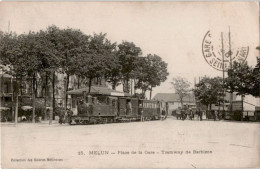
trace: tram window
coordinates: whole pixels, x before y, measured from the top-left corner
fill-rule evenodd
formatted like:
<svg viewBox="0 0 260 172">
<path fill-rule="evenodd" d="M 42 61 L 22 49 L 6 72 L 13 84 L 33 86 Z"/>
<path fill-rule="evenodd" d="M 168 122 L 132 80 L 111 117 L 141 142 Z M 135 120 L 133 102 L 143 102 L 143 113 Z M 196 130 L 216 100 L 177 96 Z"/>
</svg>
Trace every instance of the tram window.
<svg viewBox="0 0 260 172">
<path fill-rule="evenodd" d="M 97 103 L 100 104 L 107 104 L 108 102 L 107 97 L 102 96 L 98 96 L 100 97 L 97 97 Z"/>
<path fill-rule="evenodd" d="M 114 99 L 112 99 L 112 106 L 115 106 L 116 104 Z"/>
</svg>

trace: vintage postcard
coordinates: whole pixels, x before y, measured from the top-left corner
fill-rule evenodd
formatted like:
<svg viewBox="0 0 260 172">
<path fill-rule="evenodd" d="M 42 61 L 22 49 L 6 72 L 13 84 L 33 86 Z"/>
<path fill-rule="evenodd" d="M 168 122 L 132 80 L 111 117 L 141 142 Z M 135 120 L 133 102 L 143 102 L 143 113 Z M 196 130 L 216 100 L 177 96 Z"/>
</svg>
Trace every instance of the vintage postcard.
<svg viewBox="0 0 260 172">
<path fill-rule="evenodd" d="M 260 168 L 260 85 L 259 2 L 145 2 L 139 2 L 0 2 L 0 62 L 1 168 L 8 169 L 54 168 L 59 169 L 81 168 L 94 169 L 129 168 L 133 169 L 184 168 L 192 169 L 217 168 Z"/>
</svg>

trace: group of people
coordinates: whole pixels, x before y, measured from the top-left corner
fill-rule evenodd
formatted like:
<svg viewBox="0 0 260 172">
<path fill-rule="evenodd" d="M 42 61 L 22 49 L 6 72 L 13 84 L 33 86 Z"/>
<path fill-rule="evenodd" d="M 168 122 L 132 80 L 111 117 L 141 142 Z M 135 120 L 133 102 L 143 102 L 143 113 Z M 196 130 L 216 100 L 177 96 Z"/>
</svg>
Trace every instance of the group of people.
<svg viewBox="0 0 260 172">
<path fill-rule="evenodd" d="M 177 120 L 179 119 L 184 120 L 188 118 L 188 119 L 193 120 L 195 116 L 196 114 L 201 122 L 202 121 L 202 117 L 203 113 L 200 109 L 196 109 L 195 111 L 188 108 L 184 109 L 179 108 L 176 110 L 176 114 Z"/>
<path fill-rule="evenodd" d="M 70 118 L 73 114 L 73 112 L 69 109 L 67 108 L 64 114 L 62 111 L 59 115 L 59 124 L 62 124 L 69 123 Z"/>
<path fill-rule="evenodd" d="M 210 118 L 212 119 L 213 117 L 214 121 L 218 119 L 220 120 L 224 118 L 225 114 L 225 112 L 217 110 L 212 110 L 207 112 L 209 113 L 206 115 L 207 119 L 211 119 Z"/>
</svg>

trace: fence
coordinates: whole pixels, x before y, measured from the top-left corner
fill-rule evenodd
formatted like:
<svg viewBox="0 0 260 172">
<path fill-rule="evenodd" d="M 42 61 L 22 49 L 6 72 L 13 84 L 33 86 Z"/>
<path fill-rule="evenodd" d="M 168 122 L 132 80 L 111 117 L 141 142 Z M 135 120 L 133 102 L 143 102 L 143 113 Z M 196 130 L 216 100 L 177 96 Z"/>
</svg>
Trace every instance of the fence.
<svg viewBox="0 0 260 172">
<path fill-rule="evenodd" d="M 206 116 L 206 119 L 211 120 L 211 119 L 215 120 L 219 120 L 223 119 L 225 120 L 242 121 L 260 121 L 260 111 L 230 111 L 216 110 L 218 111 L 212 110 L 204 110 L 200 112 L 202 112 L 203 116 Z M 176 116 L 177 117 L 176 111 L 172 111 L 172 116 Z M 196 112 L 193 111 L 192 113 L 196 115 Z"/>
<path fill-rule="evenodd" d="M 223 119 L 227 120 L 242 121 L 260 121 L 260 111 L 225 111 L 220 110 L 220 111 L 205 111 L 207 119 Z"/>
</svg>

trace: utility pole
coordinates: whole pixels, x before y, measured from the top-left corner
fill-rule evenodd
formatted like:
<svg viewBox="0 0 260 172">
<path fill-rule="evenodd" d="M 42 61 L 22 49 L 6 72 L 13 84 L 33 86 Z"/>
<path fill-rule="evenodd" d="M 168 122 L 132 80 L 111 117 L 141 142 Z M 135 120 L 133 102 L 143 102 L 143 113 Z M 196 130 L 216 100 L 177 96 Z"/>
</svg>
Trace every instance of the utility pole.
<svg viewBox="0 0 260 172">
<path fill-rule="evenodd" d="M 233 73 L 232 75 L 233 72 L 232 63 L 232 58 L 231 43 L 231 37 L 230 26 L 229 28 L 229 49 L 230 63 L 230 67 L 231 77 L 233 77 Z M 230 95 L 230 110 L 232 114 L 233 111 L 233 90 L 231 86 Z"/>
<path fill-rule="evenodd" d="M 225 97 L 224 84 L 224 80 L 225 74 L 224 76 L 225 71 L 224 66 L 224 49 L 223 36 L 223 32 L 221 32 L 221 36 L 222 48 L 222 62 L 223 76 L 223 84 L 222 82 L 223 86 L 223 112 L 225 111 L 225 107 L 224 109 L 225 103 Z"/>
</svg>

